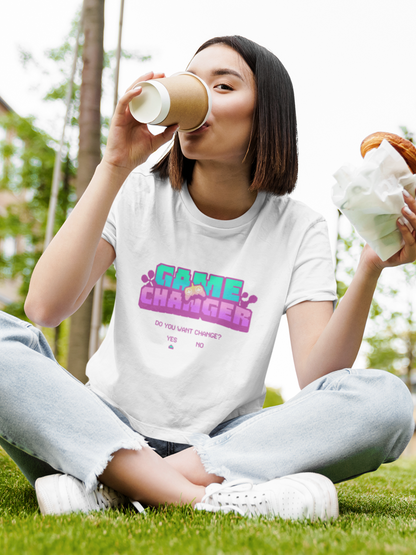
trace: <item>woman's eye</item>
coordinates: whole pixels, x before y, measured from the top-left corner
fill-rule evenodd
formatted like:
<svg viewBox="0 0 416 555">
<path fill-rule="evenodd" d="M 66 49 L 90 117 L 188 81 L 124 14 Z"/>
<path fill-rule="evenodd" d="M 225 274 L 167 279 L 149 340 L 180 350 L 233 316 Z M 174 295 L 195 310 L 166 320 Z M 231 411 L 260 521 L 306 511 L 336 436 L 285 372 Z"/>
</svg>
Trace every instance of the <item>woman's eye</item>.
<svg viewBox="0 0 416 555">
<path fill-rule="evenodd" d="M 221 90 L 233 90 L 232 87 L 224 83 L 220 84 L 219 84 L 214 87 L 217 88 Z"/>
</svg>

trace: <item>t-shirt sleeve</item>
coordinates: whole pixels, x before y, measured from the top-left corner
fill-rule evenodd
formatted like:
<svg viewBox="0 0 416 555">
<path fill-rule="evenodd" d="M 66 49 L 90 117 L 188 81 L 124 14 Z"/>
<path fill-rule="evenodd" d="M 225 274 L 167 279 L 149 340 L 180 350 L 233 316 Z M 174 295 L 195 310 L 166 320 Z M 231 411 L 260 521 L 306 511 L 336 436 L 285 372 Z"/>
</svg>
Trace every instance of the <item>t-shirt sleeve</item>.
<svg viewBox="0 0 416 555">
<path fill-rule="evenodd" d="M 324 301 L 329 300 L 334 302 L 337 300 L 336 289 L 336 284 L 333 264 L 331 250 L 326 222 L 324 220 L 320 220 L 309 227 L 306 232 L 300 245 L 293 270 L 285 305 L 285 312 L 292 306 L 301 302 L 308 301 Z"/>
</svg>

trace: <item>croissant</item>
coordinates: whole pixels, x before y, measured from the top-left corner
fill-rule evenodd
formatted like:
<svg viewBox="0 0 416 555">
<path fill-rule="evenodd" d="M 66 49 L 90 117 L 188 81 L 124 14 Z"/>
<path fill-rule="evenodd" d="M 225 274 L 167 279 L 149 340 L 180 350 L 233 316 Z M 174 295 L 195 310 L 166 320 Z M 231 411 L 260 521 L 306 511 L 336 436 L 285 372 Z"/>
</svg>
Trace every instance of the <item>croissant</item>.
<svg viewBox="0 0 416 555">
<path fill-rule="evenodd" d="M 416 147 L 412 142 L 392 133 L 382 132 L 377 132 L 370 135 L 363 140 L 361 144 L 361 153 L 363 157 L 370 150 L 379 146 L 385 138 L 399 153 L 403 157 L 413 174 L 416 174 Z"/>
</svg>

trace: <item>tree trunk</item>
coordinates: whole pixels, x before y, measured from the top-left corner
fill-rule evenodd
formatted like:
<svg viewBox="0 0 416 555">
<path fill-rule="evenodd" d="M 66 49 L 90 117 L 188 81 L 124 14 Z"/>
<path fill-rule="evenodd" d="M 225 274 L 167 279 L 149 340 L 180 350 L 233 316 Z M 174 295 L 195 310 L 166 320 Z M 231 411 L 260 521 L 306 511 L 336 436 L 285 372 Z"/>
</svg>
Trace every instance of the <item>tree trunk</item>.
<svg viewBox="0 0 416 555">
<path fill-rule="evenodd" d="M 84 36 L 82 81 L 80 95 L 79 133 L 79 143 L 78 166 L 76 187 L 78 200 L 81 197 L 88 185 L 101 158 L 101 127 L 100 116 L 101 82 L 103 63 L 104 5 L 104 0 L 84 0 Z M 86 382 L 85 369 L 88 358 L 92 303 L 91 293 L 82 306 L 71 318 L 68 364 L 68 370 L 81 381 Z"/>
</svg>

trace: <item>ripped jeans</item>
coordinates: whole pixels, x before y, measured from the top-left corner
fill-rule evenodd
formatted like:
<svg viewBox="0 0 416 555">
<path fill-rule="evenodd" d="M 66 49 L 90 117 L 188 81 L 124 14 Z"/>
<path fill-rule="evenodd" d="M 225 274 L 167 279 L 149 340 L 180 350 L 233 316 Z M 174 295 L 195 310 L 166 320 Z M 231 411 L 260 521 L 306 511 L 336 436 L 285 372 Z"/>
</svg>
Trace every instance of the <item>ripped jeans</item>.
<svg viewBox="0 0 416 555">
<path fill-rule="evenodd" d="M 199 454 L 206 470 L 229 480 L 247 478 L 259 483 L 281 476 L 308 471 L 324 474 L 336 483 L 377 469 L 380 465 L 398 459 L 414 433 L 413 404 L 409 391 L 400 379 L 387 372 L 375 370 L 344 370 L 334 372 L 315 381 L 286 403 L 219 424 L 209 435 L 194 434 L 188 438 Z M 44 336 L 32 325 L 0 312 L 0 444 L 15 462 L 32 485 L 38 477 L 59 472 L 72 475 L 84 482 L 89 491 L 97 487 L 97 478 L 103 471 L 114 453 L 121 449 L 139 449 L 149 443 L 162 457 L 190 446 L 146 438 L 133 430 L 124 416 L 116 409 L 109 406 L 87 387 L 73 377 L 56 362 Z"/>
</svg>

